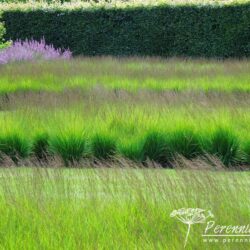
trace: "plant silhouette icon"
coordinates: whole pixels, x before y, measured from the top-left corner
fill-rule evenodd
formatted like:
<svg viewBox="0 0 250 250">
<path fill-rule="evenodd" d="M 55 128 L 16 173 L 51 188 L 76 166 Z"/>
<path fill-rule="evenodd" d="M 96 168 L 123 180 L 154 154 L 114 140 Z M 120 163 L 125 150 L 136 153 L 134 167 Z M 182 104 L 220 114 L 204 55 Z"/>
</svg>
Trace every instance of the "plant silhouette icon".
<svg viewBox="0 0 250 250">
<path fill-rule="evenodd" d="M 184 247 L 186 247 L 191 227 L 191 225 L 201 223 L 205 223 L 207 218 L 211 217 L 212 219 L 214 216 L 210 210 L 207 211 L 207 216 L 206 214 L 206 210 L 198 208 L 180 208 L 182 209 L 174 210 L 170 215 L 170 217 L 175 217 L 180 221 L 185 224 L 187 224 L 188 227 L 185 239 Z"/>
</svg>

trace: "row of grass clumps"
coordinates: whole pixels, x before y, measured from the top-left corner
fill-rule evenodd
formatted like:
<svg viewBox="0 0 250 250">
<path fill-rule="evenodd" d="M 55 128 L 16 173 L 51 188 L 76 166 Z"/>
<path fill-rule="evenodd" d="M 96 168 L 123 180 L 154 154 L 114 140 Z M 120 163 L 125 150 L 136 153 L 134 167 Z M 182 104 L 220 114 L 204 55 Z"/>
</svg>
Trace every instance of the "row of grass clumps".
<svg viewBox="0 0 250 250">
<path fill-rule="evenodd" d="M 36 136 L 31 140 L 19 133 L 11 134 L 0 137 L 0 150 L 2 160 L 4 155 L 12 159 L 12 161 L 18 165 L 20 160 L 33 157 L 39 161 L 44 162 L 48 157 L 59 156 L 62 160 L 65 166 L 71 166 L 85 158 L 94 158 L 102 160 L 112 160 L 115 156 L 119 156 L 142 163 L 144 163 L 148 160 L 158 163 L 164 167 L 171 167 L 175 158 L 180 155 L 188 159 L 193 159 L 199 156 L 212 155 L 218 157 L 225 166 L 250 165 L 250 140 L 243 145 L 239 141 L 238 137 L 233 134 L 230 130 L 219 128 L 208 137 L 203 136 L 189 129 L 178 130 L 171 133 L 166 133 L 153 130 L 149 131 L 140 139 L 132 140 L 127 144 L 122 143 L 115 137 L 106 133 L 98 133 L 88 138 L 84 133 L 78 133 L 70 132 L 51 136 L 46 133 L 42 133 Z"/>
</svg>

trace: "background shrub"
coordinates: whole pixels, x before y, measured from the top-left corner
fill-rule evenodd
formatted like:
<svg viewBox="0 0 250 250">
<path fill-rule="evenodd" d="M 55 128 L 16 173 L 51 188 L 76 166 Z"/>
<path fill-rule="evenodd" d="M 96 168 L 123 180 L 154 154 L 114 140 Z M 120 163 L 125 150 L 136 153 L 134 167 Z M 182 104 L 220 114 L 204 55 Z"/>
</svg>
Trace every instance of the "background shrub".
<svg viewBox="0 0 250 250">
<path fill-rule="evenodd" d="M 1 11 L 0 14 L 0 49 L 1 49 L 5 46 L 4 39 L 3 38 L 5 33 L 5 29 L 3 23 L 1 21 Z"/>
<path fill-rule="evenodd" d="M 223 6 L 224 5 L 188 6 L 167 6 L 127 8 L 120 9 L 116 8 L 110 9 L 99 8 L 83 9 L 72 9 L 72 10 L 52 8 L 48 10 L 36 9 L 16 10 L 18 9 L 6 9 L 3 14 L 7 32 L 5 37 L 11 40 L 32 38 L 38 40 L 44 37 L 47 43 L 52 44 L 58 48 L 68 48 L 76 55 L 121 55 L 128 56 L 132 55 L 147 56 L 161 56 L 165 57 L 172 56 L 218 57 L 248 57 L 250 54 L 250 34 L 249 30 L 250 24 L 250 4 L 233 5 Z"/>
</svg>

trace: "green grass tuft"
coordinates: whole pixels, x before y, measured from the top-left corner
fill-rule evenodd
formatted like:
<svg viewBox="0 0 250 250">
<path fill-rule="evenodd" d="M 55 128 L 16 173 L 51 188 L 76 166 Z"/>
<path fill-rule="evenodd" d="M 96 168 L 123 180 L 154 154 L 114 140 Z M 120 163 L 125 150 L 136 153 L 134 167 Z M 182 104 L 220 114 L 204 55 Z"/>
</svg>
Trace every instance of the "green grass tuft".
<svg viewBox="0 0 250 250">
<path fill-rule="evenodd" d="M 6 135 L 1 135 L 0 140 L 0 149 L 1 153 L 9 157 L 17 164 L 20 159 L 22 159 L 26 158 L 30 155 L 31 151 L 31 143 L 24 135 L 18 134 L 8 134 Z"/>
<path fill-rule="evenodd" d="M 200 137 L 190 129 L 180 129 L 176 131 L 171 135 L 170 144 L 171 150 L 175 156 L 177 155 L 181 155 L 188 159 L 191 159 L 197 156 L 202 154 L 202 148 L 201 144 Z"/>
<path fill-rule="evenodd" d="M 104 134 L 98 134 L 94 136 L 91 141 L 91 151 L 94 156 L 95 157 L 99 159 L 109 159 L 113 157 L 116 152 L 116 143 L 115 139 L 108 135 Z"/>
<path fill-rule="evenodd" d="M 220 159 L 226 167 L 236 163 L 238 161 L 239 151 L 239 142 L 237 137 L 229 130 L 221 128 L 218 128 L 213 134 L 211 138 L 211 144 L 208 150 L 208 152 L 220 158 Z"/>
<path fill-rule="evenodd" d="M 49 149 L 55 154 L 61 157 L 64 162 L 65 166 L 69 166 L 79 162 L 84 156 L 84 155 L 86 148 L 86 139 L 85 139 L 83 134 L 66 133 L 64 134 L 60 134 L 56 136 L 54 136 L 49 139 Z"/>
<path fill-rule="evenodd" d="M 142 152 L 143 156 L 143 160 L 149 159 L 161 164 L 164 166 L 171 160 L 171 152 L 169 146 L 169 139 L 167 135 L 166 134 L 155 131 L 150 131 L 146 136 L 143 147 Z"/>
<path fill-rule="evenodd" d="M 250 165 L 250 141 L 248 142 L 247 142 L 245 147 L 244 150 L 245 155 L 246 159 L 246 163 Z"/>
<path fill-rule="evenodd" d="M 118 145 L 118 152 L 121 156 L 133 161 L 137 162 L 141 162 L 143 159 L 143 151 L 142 149 L 143 145 L 142 140 L 138 138 L 139 139 L 135 138 L 138 140 L 133 140 L 128 142 L 124 142 L 124 141 Z"/>
<path fill-rule="evenodd" d="M 46 160 L 48 155 L 49 155 L 49 140 L 48 142 L 49 137 L 47 133 L 44 133 L 36 135 L 34 139 L 33 140 L 33 144 L 32 151 L 36 158 L 40 161 L 42 160 Z"/>
</svg>

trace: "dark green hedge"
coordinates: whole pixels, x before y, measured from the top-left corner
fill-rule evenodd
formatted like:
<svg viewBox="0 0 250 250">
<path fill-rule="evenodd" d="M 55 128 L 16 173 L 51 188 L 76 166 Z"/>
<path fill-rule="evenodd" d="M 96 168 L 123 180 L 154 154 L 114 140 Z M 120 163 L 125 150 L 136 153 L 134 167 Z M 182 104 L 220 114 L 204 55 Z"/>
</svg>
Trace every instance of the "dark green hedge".
<svg viewBox="0 0 250 250">
<path fill-rule="evenodd" d="M 147 56 L 184 56 L 207 57 L 249 57 L 250 53 L 250 3 L 245 5 L 227 6 L 206 6 L 202 7 L 194 6 L 185 6 L 175 7 L 165 6 L 150 8 L 118 9 L 99 9 L 64 11 L 60 10 L 52 11 L 33 10 L 25 11 L 10 10 L 3 13 L 3 17 L 7 31 L 6 35 L 6 39 L 23 39 L 30 38 L 39 39 L 45 36 L 46 41 L 53 44 L 57 47 L 68 47 L 73 51 L 75 55 L 119 55 L 128 56 L 132 55 Z"/>
<path fill-rule="evenodd" d="M 0 50 L 3 45 L 3 38 L 5 31 L 5 27 L 4 29 L 3 23 L 0 22 Z M 1 17 L 1 12 L 0 14 L 0 19 Z"/>
</svg>

